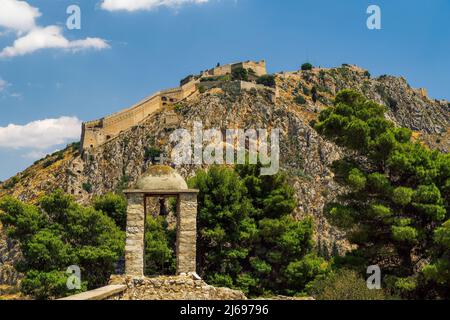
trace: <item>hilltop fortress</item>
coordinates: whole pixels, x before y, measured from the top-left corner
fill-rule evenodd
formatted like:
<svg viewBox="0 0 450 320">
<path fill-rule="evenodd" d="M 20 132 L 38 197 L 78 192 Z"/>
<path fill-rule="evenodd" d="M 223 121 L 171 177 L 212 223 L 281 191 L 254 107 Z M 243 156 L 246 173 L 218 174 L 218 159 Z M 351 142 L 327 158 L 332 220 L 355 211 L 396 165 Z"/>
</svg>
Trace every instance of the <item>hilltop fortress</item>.
<svg viewBox="0 0 450 320">
<path fill-rule="evenodd" d="M 198 75 L 191 75 L 180 81 L 179 87 L 158 92 L 131 107 L 97 120 L 86 122 L 82 124 L 81 148 L 83 152 L 97 147 L 119 135 L 121 132 L 139 124 L 146 118 L 162 108 L 166 108 L 197 95 L 200 91 L 216 86 L 219 80 L 227 79 L 231 80 L 234 73 L 244 70 L 248 73 L 249 81 L 234 81 L 239 89 L 248 89 L 255 88 L 260 85 L 250 81 L 267 74 L 265 61 L 263 60 L 258 62 L 250 61 L 224 65 L 202 72 Z"/>
</svg>

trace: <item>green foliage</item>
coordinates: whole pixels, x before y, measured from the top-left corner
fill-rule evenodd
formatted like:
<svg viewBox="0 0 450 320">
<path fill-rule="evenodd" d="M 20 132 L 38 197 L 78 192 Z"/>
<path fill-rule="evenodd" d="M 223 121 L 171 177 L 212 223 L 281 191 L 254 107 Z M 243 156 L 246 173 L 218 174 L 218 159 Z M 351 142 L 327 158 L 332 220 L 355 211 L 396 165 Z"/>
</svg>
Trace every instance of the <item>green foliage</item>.
<svg viewBox="0 0 450 320">
<path fill-rule="evenodd" d="M 367 288 L 366 281 L 355 271 L 346 269 L 342 269 L 332 273 L 325 277 L 318 278 L 308 286 L 308 291 L 316 300 L 385 300 L 390 298 L 383 290 L 371 290 Z"/>
<path fill-rule="evenodd" d="M 11 178 L 10 179 L 3 183 L 2 188 L 8 190 L 12 189 L 19 181 L 19 178 L 16 176 L 15 176 Z"/>
<path fill-rule="evenodd" d="M 311 254 L 313 225 L 311 219 L 296 220 L 291 216 L 296 204 L 293 195 L 293 190 L 287 185 L 285 175 L 259 176 L 260 166 L 241 165 L 234 170 L 224 167 L 212 166 L 208 172 L 201 171 L 189 182 L 190 186 L 200 190 L 198 199 L 199 209 L 199 235 L 198 244 L 200 273 L 212 284 L 240 289 L 252 296 L 272 293 L 293 295 L 302 293 L 307 283 L 319 275 L 328 272 L 327 262 Z"/>
<path fill-rule="evenodd" d="M 392 235 L 394 240 L 401 242 L 412 242 L 416 240 L 418 236 L 418 232 L 415 228 L 407 226 L 392 226 Z"/>
<path fill-rule="evenodd" d="M 249 79 L 249 73 L 247 69 L 241 67 L 233 70 L 232 71 L 232 79 L 235 80 L 248 81 Z"/>
<path fill-rule="evenodd" d="M 198 88 L 199 92 L 202 94 L 206 92 L 207 90 L 205 86 L 200 85 Z"/>
<path fill-rule="evenodd" d="M 26 275 L 26 277 L 22 280 L 21 285 L 21 290 L 24 294 L 32 296 L 36 299 L 43 300 L 49 298 L 49 293 L 54 297 L 62 297 L 67 295 L 67 274 L 63 272 L 59 271 L 42 272 L 34 270 L 30 270 Z M 86 290 L 86 283 L 83 283 L 81 289 L 71 293 L 75 294 Z"/>
<path fill-rule="evenodd" d="M 302 63 L 301 70 L 306 71 L 312 70 L 313 66 L 311 63 L 304 63 L 303 65 Z"/>
<path fill-rule="evenodd" d="M 314 85 L 314 87 L 312 87 L 311 92 L 311 97 L 314 103 L 316 103 L 318 99 L 317 89 Z"/>
<path fill-rule="evenodd" d="M 405 206 L 411 203 L 414 192 L 415 191 L 410 188 L 402 187 L 398 187 L 393 191 L 392 200 L 395 204 L 402 206 Z"/>
<path fill-rule="evenodd" d="M 435 230 L 435 239 L 436 243 L 437 243 L 448 249 L 450 249 L 450 220 L 448 220 L 440 227 Z"/>
<path fill-rule="evenodd" d="M 92 184 L 90 182 L 86 182 L 82 184 L 82 189 L 87 192 L 90 193 L 92 192 Z"/>
<path fill-rule="evenodd" d="M 76 152 L 80 150 L 81 144 L 81 142 L 80 141 L 76 142 L 75 142 L 67 146 L 69 147 L 73 150 L 72 151 Z"/>
<path fill-rule="evenodd" d="M 164 217 L 153 218 L 152 216 L 148 216 L 146 221 L 145 238 L 145 275 L 160 275 L 175 274 L 176 270 L 175 243 L 176 230 L 168 230 L 168 226 Z"/>
<path fill-rule="evenodd" d="M 391 209 L 383 205 L 379 204 L 375 204 L 371 205 L 372 216 L 375 218 L 381 218 L 381 219 L 390 217 L 392 216 L 392 212 Z"/>
<path fill-rule="evenodd" d="M 411 277 L 409 278 L 397 278 L 395 282 L 395 287 L 402 292 L 409 292 L 413 291 L 417 288 L 417 284 L 416 279 L 415 279 Z"/>
<path fill-rule="evenodd" d="M 179 114 L 181 113 L 184 108 L 184 106 L 182 104 L 178 103 L 174 105 L 174 111 Z"/>
<path fill-rule="evenodd" d="M 6 230 L 9 237 L 16 239 L 20 239 L 27 240 L 45 225 L 45 218 L 42 212 L 41 212 L 34 206 L 25 204 L 14 198 L 7 196 L 0 199 L 0 221 L 3 225 L 7 226 Z"/>
<path fill-rule="evenodd" d="M 121 178 L 116 187 L 116 193 L 120 194 L 124 191 L 123 190 L 127 189 L 130 181 L 130 177 L 128 175 L 124 174 Z"/>
<path fill-rule="evenodd" d="M 208 77 L 202 78 L 201 77 L 200 82 L 204 82 L 217 81 L 228 82 L 232 80 L 232 76 L 229 74 L 224 75 L 215 77 Z"/>
<path fill-rule="evenodd" d="M 328 209 L 327 211 L 328 219 L 335 225 L 341 228 L 350 228 L 354 225 L 355 221 L 356 212 L 351 207 L 338 204 L 332 204 Z"/>
<path fill-rule="evenodd" d="M 255 81 L 259 84 L 261 84 L 265 86 L 271 87 L 275 87 L 276 85 L 275 76 L 273 75 L 264 75 L 260 77 Z"/>
<path fill-rule="evenodd" d="M 75 293 L 68 290 L 66 284 L 68 275 L 64 273 L 70 265 L 77 265 L 81 268 L 82 284 L 82 290 L 96 288 L 106 284 L 110 275 L 114 270 L 115 264 L 123 253 L 124 247 L 124 233 L 115 225 L 114 221 L 102 212 L 88 207 L 83 207 L 75 203 L 71 197 L 59 190 L 39 200 L 39 206 L 25 204 L 16 199 L 9 197 L 5 197 L 0 200 L 0 221 L 4 226 L 9 236 L 19 242 L 23 257 L 15 267 L 25 274 L 21 288 L 22 292 L 39 299 L 56 298 Z"/>
<path fill-rule="evenodd" d="M 307 286 L 311 281 L 315 280 L 318 276 L 326 275 L 329 271 L 329 265 L 324 259 L 319 257 L 314 254 L 308 254 L 301 260 L 297 260 L 292 262 L 287 266 L 286 271 L 287 278 L 292 287 L 302 288 Z"/>
<path fill-rule="evenodd" d="M 108 193 L 105 195 L 100 197 L 98 196 L 93 198 L 93 206 L 96 211 L 101 211 L 114 220 L 117 226 L 119 226 L 121 230 L 125 231 L 126 225 L 127 207 L 127 203 L 126 198 L 122 195 L 112 193 Z"/>
<path fill-rule="evenodd" d="M 63 159 L 64 159 L 64 150 L 60 150 L 62 151 L 58 151 L 51 155 L 49 155 L 44 159 L 46 160 L 42 163 L 42 167 L 45 168 L 46 168 L 59 161 Z"/>
<path fill-rule="evenodd" d="M 370 191 L 373 192 L 385 195 L 387 195 L 391 192 L 392 188 L 391 184 L 388 178 L 385 174 L 374 172 L 375 173 L 370 173 L 368 176 L 368 184 L 367 186 Z"/>
<path fill-rule="evenodd" d="M 341 196 L 338 202 L 327 206 L 326 213 L 331 223 L 347 231 L 348 240 L 359 246 L 342 259 L 342 263 L 356 268 L 391 261 L 385 266 L 381 266 L 385 273 L 385 284 L 394 293 L 409 298 L 450 297 L 449 293 L 442 284 L 442 276 L 436 277 L 437 269 L 447 266 L 448 252 L 442 247 L 439 236 L 445 228 L 443 222 L 449 218 L 448 210 L 449 206 L 450 166 L 449 156 L 426 148 L 419 144 L 411 141 L 411 130 L 396 127 L 384 118 L 385 108 L 367 99 L 356 91 L 344 90 L 336 96 L 334 106 L 322 112 L 316 125 L 317 131 L 339 145 L 347 149 L 348 157 L 334 165 L 337 181 L 349 187 L 348 193 Z M 430 261 L 429 265 L 424 267 L 426 278 L 415 266 L 418 261 Z M 424 289 L 434 279 L 440 279 L 432 285 L 433 291 Z"/>
<path fill-rule="evenodd" d="M 302 91 L 304 95 L 308 96 L 312 93 L 311 92 L 308 88 L 308 87 L 305 86 L 301 86 Z"/>
<path fill-rule="evenodd" d="M 144 161 L 150 161 L 153 163 L 155 163 L 161 155 L 162 151 L 160 149 L 150 146 L 146 146 L 144 149 Z"/>
<path fill-rule="evenodd" d="M 443 225 L 436 229 L 434 233 L 434 240 L 438 247 L 438 251 L 439 253 L 434 260 L 423 269 L 423 273 L 425 277 L 425 279 L 433 284 L 438 282 L 439 286 L 437 288 L 433 288 L 437 291 L 437 295 L 441 297 L 450 297 L 450 220 L 447 220 Z"/>
<path fill-rule="evenodd" d="M 306 100 L 303 96 L 299 95 L 297 96 L 296 96 L 294 100 L 295 102 L 296 103 L 300 105 L 302 105 L 306 104 Z"/>
<path fill-rule="evenodd" d="M 348 178 L 348 183 L 354 190 L 359 191 L 365 188 L 366 186 L 367 179 L 366 178 L 362 172 L 356 168 L 355 168 L 350 171 Z"/>
</svg>

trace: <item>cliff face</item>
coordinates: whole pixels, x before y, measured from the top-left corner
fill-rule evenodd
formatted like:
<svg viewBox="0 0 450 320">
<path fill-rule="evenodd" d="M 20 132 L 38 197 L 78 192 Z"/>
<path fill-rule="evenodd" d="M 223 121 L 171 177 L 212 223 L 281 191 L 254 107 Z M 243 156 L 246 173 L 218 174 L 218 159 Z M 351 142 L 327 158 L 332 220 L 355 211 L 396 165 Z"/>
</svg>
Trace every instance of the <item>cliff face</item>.
<svg viewBox="0 0 450 320">
<path fill-rule="evenodd" d="M 152 162 L 156 153 L 162 152 L 166 157 L 170 156 L 173 147 L 168 138 L 175 128 L 191 129 L 195 121 L 202 121 L 204 129 L 215 128 L 219 129 L 238 128 L 244 129 L 277 128 L 281 129 L 280 142 L 281 152 L 280 167 L 286 172 L 295 191 L 298 202 L 296 213 L 298 217 L 309 215 L 315 216 L 317 246 L 325 254 L 346 249 L 345 241 L 339 232 L 329 226 L 322 213 L 324 204 L 333 199 L 340 191 L 334 180 L 329 165 L 343 155 L 335 145 L 324 140 L 316 133 L 309 122 L 317 118 L 319 112 L 332 104 L 333 98 L 338 91 L 347 88 L 359 90 L 370 98 L 388 107 L 387 117 L 399 125 L 416 130 L 415 137 L 432 147 L 448 152 L 450 145 L 450 104 L 446 101 L 430 100 L 422 91 L 411 88 L 404 79 L 386 76 L 372 80 L 366 71 L 354 66 L 344 66 L 339 68 L 276 74 L 276 79 L 279 96 L 274 102 L 273 90 L 255 89 L 240 92 L 230 89 L 213 88 L 178 105 L 155 113 L 139 125 L 123 132 L 117 137 L 81 157 L 75 145 L 40 161 L 0 186 L 0 196 L 10 194 L 26 201 L 34 201 L 41 195 L 59 188 L 74 195 L 80 202 L 87 203 L 93 195 L 123 189 L 133 184 Z M 199 167 L 193 166 L 178 166 L 176 170 L 186 178 L 192 176 Z M 317 88 L 316 103 L 312 98 L 313 87 Z"/>
</svg>

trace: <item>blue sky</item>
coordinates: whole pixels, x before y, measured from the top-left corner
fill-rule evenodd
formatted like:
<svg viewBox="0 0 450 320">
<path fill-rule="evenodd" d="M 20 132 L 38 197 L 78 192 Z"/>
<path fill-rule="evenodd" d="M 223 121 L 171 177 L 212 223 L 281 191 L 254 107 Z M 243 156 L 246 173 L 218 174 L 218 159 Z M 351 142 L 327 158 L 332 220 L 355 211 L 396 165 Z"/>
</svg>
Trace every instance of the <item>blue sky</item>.
<svg viewBox="0 0 450 320">
<path fill-rule="evenodd" d="M 317 0 L 167 0 L 176 5 L 150 7 L 161 0 L 29 0 L 19 9 L 26 13 L 13 21 L 1 13 L 4 8 L 17 0 L 0 0 L 0 52 L 0 89 L 0 180 L 4 180 L 25 168 L 43 154 L 56 150 L 76 139 L 79 121 L 95 119 L 129 106 L 160 89 L 177 86 L 179 80 L 185 76 L 213 66 L 218 62 L 224 63 L 250 59 L 254 60 L 265 59 L 270 72 L 297 69 L 305 61 L 328 67 L 347 63 L 356 64 L 368 69 L 373 75 L 388 74 L 404 76 L 413 87 L 426 87 L 431 97 L 450 99 L 450 0 L 421 1 L 403 0 L 349 0 L 345 1 Z M 18 47 L 6 54 L 5 47 L 13 47 L 13 41 L 50 26 L 59 45 L 37 50 Z M 382 30 L 370 30 L 366 27 L 367 7 L 372 4 L 380 6 L 382 14 Z M 76 3 L 81 9 L 81 30 L 67 30 L 66 25 L 66 7 Z M 133 3 L 148 4 L 145 8 L 128 11 L 122 9 Z"/>
</svg>

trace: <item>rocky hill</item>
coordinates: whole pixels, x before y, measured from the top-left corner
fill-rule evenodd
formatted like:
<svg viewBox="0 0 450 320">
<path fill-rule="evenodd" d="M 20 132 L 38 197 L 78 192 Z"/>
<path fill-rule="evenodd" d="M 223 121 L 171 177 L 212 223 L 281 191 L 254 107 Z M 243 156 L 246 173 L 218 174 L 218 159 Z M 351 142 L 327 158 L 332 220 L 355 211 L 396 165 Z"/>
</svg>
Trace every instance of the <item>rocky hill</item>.
<svg viewBox="0 0 450 320">
<path fill-rule="evenodd" d="M 340 233 L 329 226 L 322 213 L 324 204 L 334 198 L 339 192 L 339 187 L 333 180 L 330 164 L 342 156 L 342 151 L 335 145 L 322 139 L 313 129 L 312 124 L 321 110 L 330 106 L 336 93 L 345 88 L 356 89 L 371 99 L 388 107 L 387 117 L 400 126 L 407 127 L 415 131 L 414 137 L 431 147 L 446 152 L 450 149 L 450 102 L 429 99 L 424 90 L 411 88 L 404 78 L 385 76 L 372 79 L 367 71 L 355 66 L 345 65 L 337 68 L 283 73 L 275 74 L 278 97 L 273 99 L 273 88 L 262 88 L 238 91 L 226 86 L 210 89 L 176 105 L 157 112 L 138 125 L 124 132 L 91 152 L 81 155 L 77 143 L 38 162 L 0 185 L 0 197 L 7 194 L 13 195 L 23 200 L 32 202 L 45 193 L 60 188 L 74 195 L 81 203 L 88 203 L 92 196 L 111 191 L 119 191 L 134 183 L 138 178 L 155 159 L 155 155 L 162 153 L 169 156 L 173 146 L 169 142 L 170 133 L 176 128 L 192 129 L 194 121 L 202 121 L 204 128 L 226 129 L 231 128 L 280 128 L 281 167 L 289 176 L 298 200 L 297 217 L 312 215 L 316 222 L 316 238 L 319 249 L 326 255 L 345 249 L 345 242 Z M 181 166 L 176 168 L 185 178 L 192 176 L 199 167 L 191 166 Z M 167 120 L 175 117 L 177 124 Z"/>
</svg>

